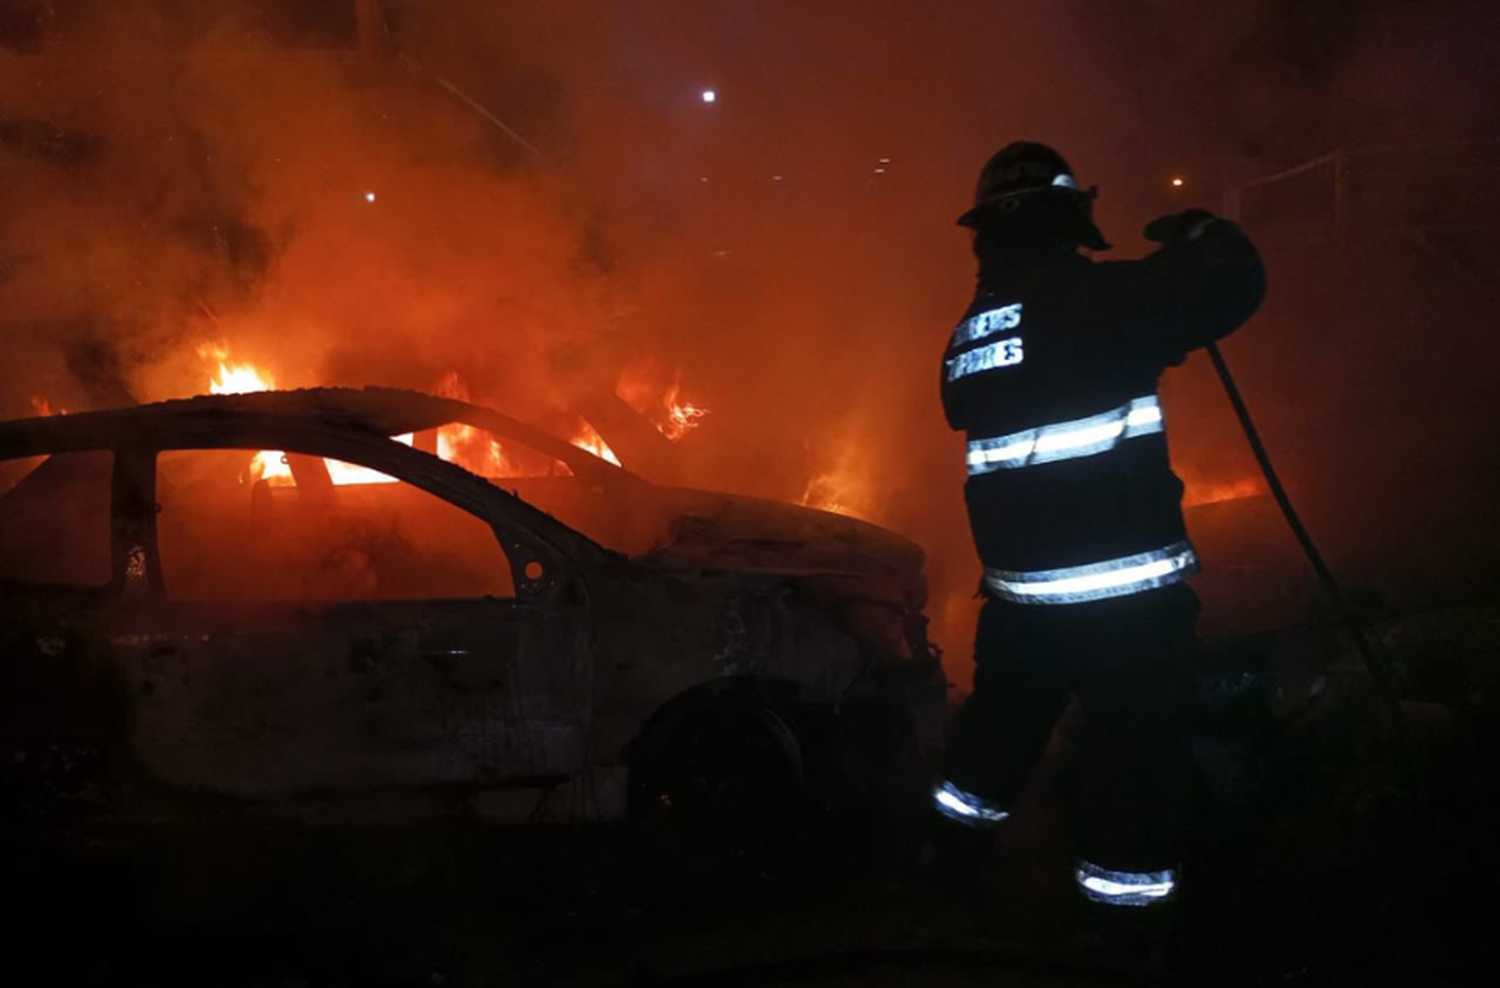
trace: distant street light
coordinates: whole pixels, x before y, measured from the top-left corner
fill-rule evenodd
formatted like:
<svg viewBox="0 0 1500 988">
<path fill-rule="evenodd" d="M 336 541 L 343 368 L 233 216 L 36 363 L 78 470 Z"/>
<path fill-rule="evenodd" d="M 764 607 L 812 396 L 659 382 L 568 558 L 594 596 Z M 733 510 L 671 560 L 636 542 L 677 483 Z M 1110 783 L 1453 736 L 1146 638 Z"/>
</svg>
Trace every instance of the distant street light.
<svg viewBox="0 0 1500 988">
<path fill-rule="evenodd" d="M 706 89 L 702 91 L 701 96 L 702 101 L 706 104 L 711 104 L 716 102 L 717 98 L 717 94 L 715 90 L 711 89 Z"/>
</svg>

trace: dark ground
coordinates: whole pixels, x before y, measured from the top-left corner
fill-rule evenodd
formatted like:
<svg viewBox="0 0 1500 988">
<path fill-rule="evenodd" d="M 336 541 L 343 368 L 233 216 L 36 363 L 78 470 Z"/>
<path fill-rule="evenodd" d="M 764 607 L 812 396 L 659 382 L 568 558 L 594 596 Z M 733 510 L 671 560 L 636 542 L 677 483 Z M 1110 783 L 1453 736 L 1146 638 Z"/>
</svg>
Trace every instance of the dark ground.
<svg viewBox="0 0 1500 988">
<path fill-rule="evenodd" d="M 32 891 L 13 898 L 4 959 L 9 984 L 115 983 L 131 975 L 153 984 L 182 982 L 257 985 L 449 985 L 1130 984 L 1113 959 L 1067 938 L 1067 871 L 1047 882 L 1025 873 L 995 884 L 983 910 L 944 896 L 914 876 L 808 874 L 698 882 L 664 876 L 628 854 L 624 833 L 488 833 L 469 831 L 295 839 L 282 835 L 230 840 L 183 836 L 171 846 L 128 864 L 32 862 Z M 1492 854 L 1470 874 L 1423 869 L 1417 849 L 1398 848 L 1382 868 L 1341 868 L 1268 845 L 1255 848 L 1224 844 L 1201 853 L 1196 886 L 1183 904 L 1185 931 L 1177 963 L 1183 984 L 1331 983 L 1395 974 L 1418 983 L 1488 983 Z"/>
<path fill-rule="evenodd" d="M 909 829 L 869 829 L 847 820 L 795 849 L 780 848 L 774 868 L 751 865 L 728 848 L 708 858 L 666 849 L 623 828 L 495 830 L 460 824 L 411 832 L 173 831 L 79 849 L 8 848 L 3 881 L 10 907 L 0 928 L 0 979 L 9 984 L 208 983 L 219 985 L 1023 985 L 1132 983 L 1141 977 L 1076 936 L 1065 809 L 1076 733 L 1065 728 L 994 860 L 978 903 L 925 878 Z M 1402 671 L 1424 795 L 1414 795 L 1346 656 L 1322 631 L 1213 655 L 1200 732 L 1197 845 L 1186 867 L 1179 936 L 1169 955 L 1167 979 L 1186 984 L 1493 983 L 1494 877 L 1500 873 L 1500 720 L 1490 679 L 1471 660 L 1492 656 L 1493 607 L 1378 627 L 1379 640 L 1417 658 Z M 1311 678 L 1280 665 L 1312 640 L 1332 648 Z M 1446 670 L 1423 655 L 1464 659 L 1468 666 Z"/>
</svg>

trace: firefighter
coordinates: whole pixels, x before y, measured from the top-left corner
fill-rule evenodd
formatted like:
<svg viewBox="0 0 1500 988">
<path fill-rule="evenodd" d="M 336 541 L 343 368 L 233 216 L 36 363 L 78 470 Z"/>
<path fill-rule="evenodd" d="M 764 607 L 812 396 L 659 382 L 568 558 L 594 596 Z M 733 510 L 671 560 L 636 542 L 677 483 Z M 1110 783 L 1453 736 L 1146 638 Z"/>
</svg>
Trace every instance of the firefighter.
<svg viewBox="0 0 1500 988">
<path fill-rule="evenodd" d="M 1078 890 L 1108 916 L 1170 902 L 1178 891 L 1190 779 L 1188 714 L 1193 686 L 1190 658 L 1198 600 L 1185 580 L 1200 567 L 1179 509 L 1183 486 L 1171 469 L 1157 384 L 1163 371 L 1244 323 L 1264 295 L 1264 271 L 1255 249 L 1236 225 L 1199 208 L 1156 219 L 1144 231 L 1160 248 L 1142 260 L 1098 264 L 1078 250 L 1109 248 L 1091 217 L 1096 189 L 1082 190 L 1064 158 L 1045 145 L 1017 141 L 993 156 L 981 172 L 975 205 L 957 221 L 973 232 L 979 282 L 974 300 L 954 330 L 942 363 L 942 398 L 949 425 L 967 435 L 965 493 L 971 529 L 984 570 L 973 692 L 958 715 L 944 776 L 932 794 L 946 836 L 938 850 L 972 874 L 988 849 L 1071 697 L 1078 698 L 1086 725 L 1076 833 Z"/>
</svg>

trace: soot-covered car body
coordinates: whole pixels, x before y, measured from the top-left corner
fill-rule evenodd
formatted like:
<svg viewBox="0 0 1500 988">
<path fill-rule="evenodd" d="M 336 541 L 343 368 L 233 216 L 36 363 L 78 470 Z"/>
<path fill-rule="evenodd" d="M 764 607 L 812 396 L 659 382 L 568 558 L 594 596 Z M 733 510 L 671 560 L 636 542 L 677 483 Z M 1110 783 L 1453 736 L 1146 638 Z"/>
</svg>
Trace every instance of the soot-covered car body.
<svg viewBox="0 0 1500 988">
<path fill-rule="evenodd" d="M 902 712 L 920 746 L 932 749 L 945 686 L 925 637 L 922 553 L 916 545 L 869 524 L 792 506 L 659 486 L 491 409 L 405 391 L 325 389 L 213 397 L 0 424 L 0 774 L 7 822 L 81 827 L 171 822 L 212 812 L 333 824 L 413 821 L 454 814 L 501 822 L 621 819 L 635 796 L 670 803 L 670 793 L 640 793 L 642 750 L 657 759 L 691 739 L 682 725 L 752 706 L 796 750 L 798 709 L 837 718 L 844 705 L 866 701 Z M 490 480 L 454 463 L 464 452 L 506 467 Z M 789 750 L 789 764 L 804 766 L 809 752 Z"/>
</svg>

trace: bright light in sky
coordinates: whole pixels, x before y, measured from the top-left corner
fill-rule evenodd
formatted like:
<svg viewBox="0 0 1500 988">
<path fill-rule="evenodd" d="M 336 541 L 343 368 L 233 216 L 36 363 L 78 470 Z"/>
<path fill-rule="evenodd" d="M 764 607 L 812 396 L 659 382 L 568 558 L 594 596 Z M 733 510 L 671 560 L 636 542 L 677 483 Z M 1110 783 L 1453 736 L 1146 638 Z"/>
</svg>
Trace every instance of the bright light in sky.
<svg viewBox="0 0 1500 988">
<path fill-rule="evenodd" d="M 1184 187 L 1185 182 L 1184 178 L 1179 177 L 1175 177 L 1171 179 L 1171 185 L 1176 188 Z"/>
<path fill-rule="evenodd" d="M 715 103 L 717 99 L 717 94 L 715 90 L 711 89 L 704 89 L 701 94 L 701 98 L 704 103 L 709 104 Z"/>
<path fill-rule="evenodd" d="M 364 196 L 366 203 L 374 203 L 376 200 L 376 193 L 373 191 L 367 191 Z"/>
</svg>

